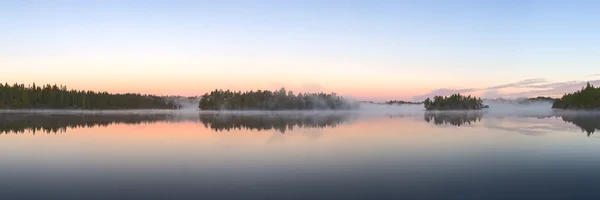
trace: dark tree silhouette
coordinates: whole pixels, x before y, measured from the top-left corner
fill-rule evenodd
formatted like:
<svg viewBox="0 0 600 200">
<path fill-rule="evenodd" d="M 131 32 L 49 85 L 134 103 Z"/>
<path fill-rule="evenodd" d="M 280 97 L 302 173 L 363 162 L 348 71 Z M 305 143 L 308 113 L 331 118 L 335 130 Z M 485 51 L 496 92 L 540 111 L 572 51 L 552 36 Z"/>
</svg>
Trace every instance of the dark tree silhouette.
<svg viewBox="0 0 600 200">
<path fill-rule="evenodd" d="M 358 108 L 358 103 L 351 102 L 333 93 L 329 94 L 321 93 L 300 93 L 296 95 L 291 91 L 286 91 L 283 87 L 278 91 L 271 91 L 263 90 L 244 92 L 239 91 L 235 92 L 228 90 L 215 90 L 202 96 L 199 103 L 200 110 L 299 110 L 322 109 L 330 109 L 334 110 L 343 109 L 351 109 Z"/>
<path fill-rule="evenodd" d="M 596 88 L 589 83 L 588 82 L 586 86 L 580 90 L 573 93 L 564 95 L 559 99 L 554 101 L 552 108 L 565 109 L 600 109 L 600 87 Z"/>
<path fill-rule="evenodd" d="M 435 96 L 433 101 L 428 98 L 424 101 L 424 105 L 427 110 L 473 110 L 482 109 L 488 107 L 483 105 L 483 101 L 479 98 L 469 96 L 465 96 L 458 94 L 454 94 L 448 97 L 444 96 Z"/>
<path fill-rule="evenodd" d="M 39 87 L 35 83 L 27 87 L 22 84 L 15 84 L 11 85 L 7 84 L 0 84 L 0 109 L 29 109 L 33 108 L 42 109 L 176 109 L 180 107 L 174 102 L 168 101 L 164 98 L 158 96 L 129 93 L 125 94 L 112 94 L 105 92 L 82 91 L 72 90 L 68 90 L 66 86 L 46 85 Z"/>
</svg>

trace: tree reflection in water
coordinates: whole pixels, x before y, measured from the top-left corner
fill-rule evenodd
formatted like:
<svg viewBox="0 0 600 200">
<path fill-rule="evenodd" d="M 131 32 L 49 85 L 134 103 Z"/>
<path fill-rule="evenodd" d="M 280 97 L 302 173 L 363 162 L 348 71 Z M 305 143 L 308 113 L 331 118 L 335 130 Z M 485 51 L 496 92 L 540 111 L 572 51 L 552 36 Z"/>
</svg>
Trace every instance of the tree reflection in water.
<svg viewBox="0 0 600 200">
<path fill-rule="evenodd" d="M 347 114 L 253 114 L 224 114 L 220 113 L 202 114 L 180 118 L 176 116 L 167 114 L 42 114 L 20 113 L 0 113 L 0 133 L 4 134 L 13 133 L 21 133 L 30 132 L 34 134 L 41 132 L 44 133 L 62 133 L 67 131 L 68 129 L 100 126 L 105 127 L 114 124 L 135 124 L 154 123 L 164 121 L 189 121 L 200 122 L 206 127 L 216 131 L 228 131 L 234 129 L 244 129 L 260 131 L 272 130 L 276 130 L 283 133 L 294 128 L 318 128 L 333 127 L 346 121 L 351 117 Z"/>
<path fill-rule="evenodd" d="M 201 123 L 206 127 L 215 131 L 244 130 L 260 131 L 275 130 L 282 133 L 297 128 L 316 128 L 335 127 L 340 124 L 345 123 L 357 116 L 349 114 L 316 114 L 298 113 L 276 114 L 265 113 L 259 114 L 242 114 L 206 113 L 197 115 L 179 116 L 167 114 L 51 114 L 12 113 L 0 113 L 0 134 L 31 132 L 35 134 L 40 132 L 45 133 L 60 133 L 65 132 L 69 129 L 100 126 L 104 127 L 114 124 L 141 124 L 161 122 L 190 121 Z M 565 113 L 557 112 L 549 115 L 517 116 L 512 116 L 517 118 L 530 117 L 541 119 L 546 118 L 557 118 L 578 127 L 589 136 L 600 129 L 600 113 L 583 113 L 577 112 Z M 426 122 L 438 125 L 448 124 L 455 126 L 478 123 L 484 116 L 484 112 L 474 111 L 461 112 L 433 111 L 424 112 L 423 118 Z M 413 115 L 392 115 L 391 118 L 408 117 Z M 503 118 L 508 121 L 511 118 Z M 491 115 L 485 117 L 495 117 Z"/>
<path fill-rule="evenodd" d="M 456 126 L 460 126 L 466 124 L 470 124 L 478 122 L 482 119 L 483 115 L 482 112 L 475 112 L 477 111 L 469 112 L 471 111 L 463 112 L 446 112 L 430 111 L 426 111 L 424 115 L 424 120 L 429 123 L 434 123 L 432 124 L 439 125 L 450 124 Z"/>
<path fill-rule="evenodd" d="M 555 112 L 551 114 L 543 116 L 527 116 L 530 117 L 534 117 L 539 119 L 556 118 L 561 120 L 566 123 L 572 124 L 581 129 L 581 131 L 587 133 L 588 137 L 597 131 L 600 131 L 600 112 L 589 112 L 585 111 L 579 112 L 562 112 L 558 111 L 560 112 Z"/>
<path fill-rule="evenodd" d="M 600 113 L 575 112 L 571 112 L 565 113 L 558 112 L 549 115 L 519 116 L 517 118 L 526 117 L 531 117 L 540 119 L 551 118 L 557 118 L 561 119 L 565 122 L 575 125 L 579 128 L 589 136 L 595 132 L 600 130 Z M 455 126 L 460 126 L 466 124 L 473 124 L 480 121 L 483 117 L 483 112 L 445 112 L 433 111 L 431 112 L 425 112 L 424 116 L 424 120 L 429 123 L 432 123 L 436 125 L 442 125 L 449 124 Z M 494 117 L 493 115 L 488 117 Z M 495 116 L 501 118 L 501 117 Z"/>
<path fill-rule="evenodd" d="M 295 128 L 319 128 L 334 127 L 349 120 L 351 116 L 346 114 L 279 114 L 275 115 L 271 114 L 255 114 L 251 115 L 225 114 L 214 113 L 212 114 L 200 114 L 200 120 L 205 127 L 218 131 L 243 130 L 260 131 L 275 130 L 282 133 Z"/>
<path fill-rule="evenodd" d="M 39 132 L 46 133 L 61 133 L 66 132 L 68 128 L 79 128 L 100 126 L 105 127 L 114 124 L 133 124 L 152 123 L 160 121 L 164 121 L 169 119 L 169 115 L 163 114 L 142 115 L 134 114 L 39 114 L 17 113 L 0 113 L 0 134 L 17 133 L 21 133 L 30 132 L 34 134 Z"/>
<path fill-rule="evenodd" d="M 600 131 L 600 113 L 594 113 L 596 114 L 575 115 L 562 115 L 561 118 L 563 121 L 568 122 L 574 124 L 578 127 L 581 128 L 582 131 L 586 132 L 588 136 L 592 135 L 595 131 Z"/>
</svg>

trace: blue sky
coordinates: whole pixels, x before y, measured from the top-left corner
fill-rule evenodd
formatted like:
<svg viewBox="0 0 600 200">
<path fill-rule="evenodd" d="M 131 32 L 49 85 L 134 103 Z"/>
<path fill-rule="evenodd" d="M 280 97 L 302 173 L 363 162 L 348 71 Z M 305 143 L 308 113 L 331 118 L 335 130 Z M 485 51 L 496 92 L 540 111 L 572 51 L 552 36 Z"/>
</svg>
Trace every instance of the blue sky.
<svg viewBox="0 0 600 200">
<path fill-rule="evenodd" d="M 215 88 L 250 89 L 272 89 L 283 86 L 301 91 L 315 89 L 333 91 L 358 98 L 383 99 L 408 99 L 444 89 L 448 91 L 481 88 L 480 95 L 510 96 L 520 94 L 533 96 L 538 89 L 518 86 L 498 89 L 494 87 L 531 79 L 544 79 L 544 83 L 596 80 L 600 78 L 589 75 L 599 74 L 600 47 L 600 2 L 589 1 L 437 1 L 4 1 L 0 3 L 0 25 L 4 28 L 0 35 L 0 81 L 57 83 L 80 89 L 93 89 L 117 92 L 143 92 L 159 94 L 199 94 Z"/>
</svg>

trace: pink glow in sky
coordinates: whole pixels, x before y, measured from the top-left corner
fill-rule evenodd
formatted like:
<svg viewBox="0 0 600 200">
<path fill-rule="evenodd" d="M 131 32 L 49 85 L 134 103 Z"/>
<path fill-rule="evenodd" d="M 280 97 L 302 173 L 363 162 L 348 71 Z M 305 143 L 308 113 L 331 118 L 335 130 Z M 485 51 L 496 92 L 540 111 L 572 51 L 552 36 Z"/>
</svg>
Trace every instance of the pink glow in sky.
<svg viewBox="0 0 600 200">
<path fill-rule="evenodd" d="M 165 95 L 199 95 L 214 89 L 250 90 L 287 88 L 299 92 L 332 92 L 365 100 L 405 100 L 457 90 L 474 89 L 473 94 L 493 97 L 512 96 L 560 95 L 589 81 L 600 82 L 600 76 L 589 76 L 600 73 L 597 66 L 600 61 L 597 51 L 600 41 L 596 39 L 600 29 L 596 5 L 581 5 L 574 7 L 536 2 L 521 6 L 501 2 L 491 3 L 464 2 L 455 4 L 406 2 L 402 4 L 322 4 L 318 2 L 272 3 L 244 1 L 212 4 L 159 1 L 139 3 L 112 1 L 100 1 L 92 3 L 29 1 L 16 1 L 0 6 L 2 30 L 0 34 L 0 82 L 64 84 L 71 88 L 123 93 L 132 92 Z M 536 84 L 563 83 L 558 85 L 534 86 L 519 85 L 490 89 L 499 86 L 535 78 L 547 80 Z"/>
</svg>

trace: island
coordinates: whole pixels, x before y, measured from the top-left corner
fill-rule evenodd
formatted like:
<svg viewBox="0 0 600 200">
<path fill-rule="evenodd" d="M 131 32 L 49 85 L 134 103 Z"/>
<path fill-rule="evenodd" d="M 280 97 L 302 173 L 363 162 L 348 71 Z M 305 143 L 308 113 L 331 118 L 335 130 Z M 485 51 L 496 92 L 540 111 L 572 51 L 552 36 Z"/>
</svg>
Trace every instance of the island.
<svg viewBox="0 0 600 200">
<path fill-rule="evenodd" d="M 0 84 L 0 109 L 177 109 L 181 107 L 176 103 L 159 96 L 149 95 L 144 95 L 132 93 L 120 94 L 113 94 L 106 92 L 100 92 L 77 90 L 70 90 L 65 86 L 52 85 L 47 84 L 40 87 L 34 83 L 29 86 L 16 83 L 12 85 L 6 84 Z"/>
<path fill-rule="evenodd" d="M 478 110 L 486 108 L 489 108 L 489 106 L 483 104 L 483 101 L 479 98 L 474 97 L 470 96 L 466 96 L 459 94 L 454 94 L 448 97 L 446 96 L 435 96 L 432 101 L 429 97 L 424 101 L 424 105 L 427 110 Z"/>
<path fill-rule="evenodd" d="M 573 93 L 563 95 L 560 99 L 555 100 L 551 108 L 564 109 L 592 110 L 600 109 L 600 88 L 595 87 L 588 82 L 586 86 L 580 90 Z"/>
<path fill-rule="evenodd" d="M 327 94 L 322 92 L 318 93 L 301 93 L 295 94 L 291 91 L 286 91 L 285 87 L 277 91 L 260 90 L 256 91 L 245 91 L 247 92 L 224 90 L 215 90 L 202 96 L 199 101 L 199 109 L 202 110 L 333 110 L 356 109 L 360 106 L 358 102 L 351 101 L 334 93 Z"/>
</svg>

